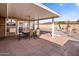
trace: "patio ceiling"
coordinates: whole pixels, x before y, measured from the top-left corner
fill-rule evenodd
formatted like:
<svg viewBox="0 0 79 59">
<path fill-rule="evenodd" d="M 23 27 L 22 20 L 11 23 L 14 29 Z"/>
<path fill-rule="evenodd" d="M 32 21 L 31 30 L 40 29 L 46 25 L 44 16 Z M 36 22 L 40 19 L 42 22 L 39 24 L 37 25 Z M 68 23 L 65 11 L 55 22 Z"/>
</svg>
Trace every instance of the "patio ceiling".
<svg viewBox="0 0 79 59">
<path fill-rule="evenodd" d="M 48 8 L 42 4 L 26 3 L 9 3 L 8 6 L 8 16 L 11 17 L 20 19 L 25 20 L 29 20 L 29 16 L 30 16 L 30 20 L 36 20 L 41 19 L 39 20 L 46 19 L 59 17 L 59 14 L 53 11 L 52 11 Z"/>
<path fill-rule="evenodd" d="M 55 18 L 61 16 L 59 14 L 45 6 L 45 5 L 37 3 L 0 3 L 0 16 L 3 17 L 7 17 L 7 16 L 11 18 L 15 18 L 21 20 L 29 20 L 29 16 L 30 16 L 30 20 L 36 20 L 40 19 L 40 20 L 44 19 Z"/>
</svg>

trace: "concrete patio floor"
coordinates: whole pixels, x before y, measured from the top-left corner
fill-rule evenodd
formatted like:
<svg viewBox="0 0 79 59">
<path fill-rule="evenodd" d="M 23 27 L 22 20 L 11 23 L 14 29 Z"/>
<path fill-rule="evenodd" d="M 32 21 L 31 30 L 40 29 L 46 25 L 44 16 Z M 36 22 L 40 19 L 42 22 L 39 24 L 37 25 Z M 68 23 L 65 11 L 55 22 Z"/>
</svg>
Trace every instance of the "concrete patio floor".
<svg viewBox="0 0 79 59">
<path fill-rule="evenodd" d="M 0 55 L 3 56 L 79 56 L 79 42 L 72 41 L 70 40 L 65 43 L 67 44 L 65 44 L 62 46 L 61 46 L 57 44 L 41 38 L 32 39 L 32 37 L 29 41 L 29 39 L 24 40 L 26 39 L 17 40 L 19 39 L 15 38 L 10 37 L 12 38 L 7 38 L 3 40 L 0 40 Z"/>
</svg>

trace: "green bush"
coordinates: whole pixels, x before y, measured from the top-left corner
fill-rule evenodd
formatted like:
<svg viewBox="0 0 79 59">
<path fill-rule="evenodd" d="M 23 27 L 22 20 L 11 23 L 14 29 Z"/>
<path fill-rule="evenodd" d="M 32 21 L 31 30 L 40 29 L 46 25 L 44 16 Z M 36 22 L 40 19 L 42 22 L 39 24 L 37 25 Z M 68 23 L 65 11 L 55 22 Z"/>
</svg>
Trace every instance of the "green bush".
<svg viewBox="0 0 79 59">
<path fill-rule="evenodd" d="M 56 24 L 65 24 L 65 22 L 64 21 L 60 21 Z"/>
</svg>

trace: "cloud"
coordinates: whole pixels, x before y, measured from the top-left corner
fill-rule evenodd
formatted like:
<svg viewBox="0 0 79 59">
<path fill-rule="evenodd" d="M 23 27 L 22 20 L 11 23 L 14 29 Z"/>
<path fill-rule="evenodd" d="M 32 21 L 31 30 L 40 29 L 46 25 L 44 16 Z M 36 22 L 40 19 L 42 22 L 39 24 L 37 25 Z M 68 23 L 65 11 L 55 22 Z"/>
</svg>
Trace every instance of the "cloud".
<svg viewBox="0 0 79 59">
<path fill-rule="evenodd" d="M 64 3 L 63 3 L 58 4 L 62 7 L 63 5 L 64 7 Z"/>
<path fill-rule="evenodd" d="M 79 6 L 79 3 L 76 3 L 77 6 Z"/>
<path fill-rule="evenodd" d="M 79 3 L 74 4 L 79 8 Z"/>
</svg>

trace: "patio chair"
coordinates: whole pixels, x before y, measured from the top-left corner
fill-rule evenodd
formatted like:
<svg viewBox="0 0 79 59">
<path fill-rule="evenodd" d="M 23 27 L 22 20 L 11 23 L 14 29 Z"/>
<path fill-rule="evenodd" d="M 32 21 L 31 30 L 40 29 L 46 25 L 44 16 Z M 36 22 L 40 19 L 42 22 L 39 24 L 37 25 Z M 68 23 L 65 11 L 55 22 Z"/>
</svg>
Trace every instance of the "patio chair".
<svg viewBox="0 0 79 59">
<path fill-rule="evenodd" d="M 30 36 L 32 39 L 33 35 L 33 31 L 35 30 L 30 30 Z"/>
<path fill-rule="evenodd" d="M 38 37 L 37 34 L 36 30 L 34 30 L 33 33 L 32 37 L 34 38 L 34 39 Z"/>
<path fill-rule="evenodd" d="M 29 37 L 29 33 L 28 32 L 26 33 L 23 32 L 19 34 L 19 41 L 22 37 L 23 38 L 25 39 Z"/>
</svg>

